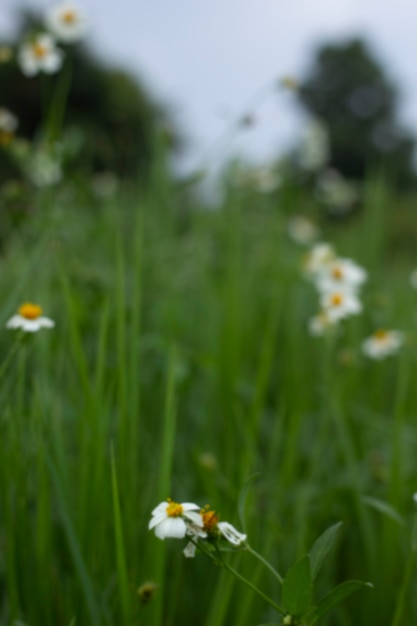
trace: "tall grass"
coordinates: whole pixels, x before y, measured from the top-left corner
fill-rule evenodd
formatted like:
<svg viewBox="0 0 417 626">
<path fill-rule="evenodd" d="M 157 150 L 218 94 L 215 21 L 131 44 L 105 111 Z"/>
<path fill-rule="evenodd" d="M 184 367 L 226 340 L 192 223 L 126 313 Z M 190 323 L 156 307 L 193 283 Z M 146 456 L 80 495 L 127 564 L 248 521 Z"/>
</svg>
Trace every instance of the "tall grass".
<svg viewBox="0 0 417 626">
<path fill-rule="evenodd" d="M 286 215 L 299 210 L 297 194 L 267 199 L 230 191 L 219 211 L 188 210 L 169 182 L 158 174 L 151 188 L 103 203 L 98 212 L 70 193 L 39 196 L 34 217 L 9 242 L 2 256 L 0 318 L 2 325 L 22 301 L 39 301 L 57 325 L 17 343 L 10 330 L 0 333 L 3 366 L 0 383 L 0 626 L 21 622 L 30 626 L 123 625 L 169 626 L 197 623 L 207 626 L 250 626 L 275 619 L 260 599 L 202 557 L 184 560 L 181 542 L 160 542 L 147 529 L 151 509 L 169 495 L 179 501 L 208 502 L 236 526 L 239 488 L 254 471 L 261 474 L 251 488 L 248 506 L 248 532 L 253 546 L 283 574 L 328 525 L 343 520 L 342 536 L 321 577 L 321 592 L 344 578 L 371 580 L 375 586 L 341 605 L 324 624 L 347 626 L 414 624 L 417 620 L 416 586 L 411 538 L 413 515 L 412 493 L 416 490 L 416 415 L 415 296 L 408 284 L 408 266 L 390 267 L 386 256 L 391 198 L 380 180 L 369 180 L 364 212 L 347 222 L 325 225 L 325 237 L 368 269 L 371 277 L 364 289 L 365 313 L 344 324 L 344 332 L 336 338 L 311 338 L 306 321 L 317 309 L 317 296 L 300 272 L 302 251 L 286 236 Z M 361 341 L 381 324 L 406 330 L 409 340 L 400 355 L 379 363 L 366 360 L 359 349 Z M 249 553 L 233 557 L 233 566 L 278 600 L 277 582 Z M 157 586 L 149 601 L 142 602 L 137 589 L 147 581 Z"/>
</svg>

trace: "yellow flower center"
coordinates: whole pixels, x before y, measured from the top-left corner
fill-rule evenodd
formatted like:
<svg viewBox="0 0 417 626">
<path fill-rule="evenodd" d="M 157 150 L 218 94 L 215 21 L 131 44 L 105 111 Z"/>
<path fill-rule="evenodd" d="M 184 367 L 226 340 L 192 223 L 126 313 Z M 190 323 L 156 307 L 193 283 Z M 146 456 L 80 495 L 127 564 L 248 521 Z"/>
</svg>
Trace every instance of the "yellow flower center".
<svg viewBox="0 0 417 626">
<path fill-rule="evenodd" d="M 62 20 L 65 24 L 70 25 L 74 24 L 76 21 L 76 15 L 74 11 L 68 10 L 62 13 Z"/>
<path fill-rule="evenodd" d="M 383 329 L 378 329 L 374 334 L 375 341 L 376 340 L 381 342 L 385 342 L 388 339 L 389 335 L 388 331 L 387 331 Z"/>
<path fill-rule="evenodd" d="M 172 501 L 171 499 L 168 499 L 168 505 L 166 508 L 166 512 L 169 517 L 178 517 L 182 516 L 183 512 L 183 508 L 182 505 Z"/>
<path fill-rule="evenodd" d="M 342 280 L 343 278 L 343 272 L 341 268 L 336 266 L 336 267 L 333 268 L 331 273 L 334 280 Z"/>
<path fill-rule="evenodd" d="M 332 294 L 330 302 L 332 306 L 336 306 L 334 307 L 340 306 L 343 302 L 343 295 L 339 293 L 334 293 L 336 294 Z"/>
<path fill-rule="evenodd" d="M 38 59 L 42 59 L 46 56 L 48 51 L 46 46 L 43 45 L 38 43 L 34 43 L 32 47 L 33 52 L 34 56 Z"/>
<path fill-rule="evenodd" d="M 219 517 L 214 510 L 209 510 L 208 504 L 205 508 L 200 511 L 203 521 L 203 530 L 209 533 L 216 529 L 219 519 Z"/>
<path fill-rule="evenodd" d="M 42 308 L 38 305 L 30 303 L 24 303 L 18 310 L 19 315 L 25 318 L 25 319 L 32 320 L 36 319 L 41 316 L 42 312 Z"/>
</svg>

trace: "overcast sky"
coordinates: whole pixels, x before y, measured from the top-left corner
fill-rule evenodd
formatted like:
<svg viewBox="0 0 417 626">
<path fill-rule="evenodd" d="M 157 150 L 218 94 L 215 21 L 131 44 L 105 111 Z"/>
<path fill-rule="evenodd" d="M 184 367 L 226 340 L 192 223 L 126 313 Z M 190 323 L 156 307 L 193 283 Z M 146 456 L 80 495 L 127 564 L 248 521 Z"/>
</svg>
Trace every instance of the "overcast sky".
<svg viewBox="0 0 417 626">
<path fill-rule="evenodd" d="M 177 122 L 189 138 L 189 162 L 197 163 L 221 134 L 227 117 L 242 112 L 242 106 L 262 85 L 287 75 L 302 76 L 318 44 L 324 41 L 338 41 L 353 34 L 367 37 L 376 55 L 400 89 L 402 96 L 402 121 L 417 131 L 417 0 L 285 0 L 212 0 L 78 0 L 78 6 L 86 11 L 91 22 L 90 35 L 93 48 L 113 64 L 126 66 L 144 80 L 158 100 L 169 105 Z M 300 130 L 301 121 L 288 94 L 280 94 L 256 111 L 256 125 L 231 143 L 228 151 L 242 151 L 258 162 L 276 154 L 295 139 Z M 0 35 L 7 36 L 13 26 L 16 9 L 25 6 L 35 7 L 42 11 L 55 0 L 0 0 Z"/>
</svg>

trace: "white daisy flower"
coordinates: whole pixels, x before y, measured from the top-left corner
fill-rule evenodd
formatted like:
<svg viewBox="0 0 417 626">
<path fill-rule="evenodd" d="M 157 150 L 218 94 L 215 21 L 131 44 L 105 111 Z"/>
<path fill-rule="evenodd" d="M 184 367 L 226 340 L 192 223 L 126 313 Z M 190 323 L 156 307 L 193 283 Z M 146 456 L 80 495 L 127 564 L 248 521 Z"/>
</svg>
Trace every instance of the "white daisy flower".
<svg viewBox="0 0 417 626">
<path fill-rule="evenodd" d="M 32 40 L 24 43 L 20 48 L 18 55 L 18 61 L 21 69 L 24 75 L 30 77 L 34 76 L 42 71 L 48 74 L 52 74 L 58 72 L 62 65 L 63 59 L 63 51 L 56 47 L 55 41 L 51 35 L 44 33 L 35 36 Z"/>
<path fill-rule="evenodd" d="M 289 219 L 287 225 L 287 231 L 292 240 L 301 245 L 308 245 L 315 241 L 319 234 L 319 230 L 312 221 L 305 217 L 297 214 Z"/>
<path fill-rule="evenodd" d="M 337 324 L 337 320 L 332 319 L 324 309 L 316 315 L 309 319 L 308 325 L 310 334 L 313 336 L 322 336 L 329 328 L 333 327 Z"/>
<path fill-rule="evenodd" d="M 309 276 L 314 276 L 336 258 L 336 254 L 332 245 L 325 242 L 321 242 L 314 245 L 304 258 L 303 261 L 303 268 L 305 273 Z"/>
<path fill-rule="evenodd" d="M 320 301 L 320 305 L 330 319 L 334 322 L 347 317 L 351 315 L 358 314 L 362 311 L 362 305 L 358 298 L 357 294 L 353 290 L 344 288 L 345 289 L 335 289 L 323 292 Z"/>
<path fill-rule="evenodd" d="M 18 309 L 18 313 L 10 318 L 6 324 L 6 327 L 10 329 L 21 329 L 26 332 L 37 332 L 41 327 L 51 328 L 55 325 L 54 321 L 49 318 L 42 316 L 42 308 L 38 305 L 31 303 L 25 303 Z"/>
<path fill-rule="evenodd" d="M 390 330 L 379 329 L 371 336 L 364 341 L 362 345 L 362 350 L 365 355 L 373 359 L 380 360 L 392 354 L 396 353 L 403 343 L 404 339 L 404 335 L 401 331 L 395 330 L 388 331 Z"/>
<path fill-rule="evenodd" d="M 221 536 L 234 546 L 236 547 L 242 544 L 246 540 L 247 535 L 240 532 L 228 522 L 220 522 L 219 517 L 214 510 L 210 510 L 208 505 L 200 511 L 201 517 L 203 521 L 203 528 L 190 526 L 187 533 L 194 539 L 189 542 L 183 552 L 187 558 L 192 558 L 195 556 L 196 544 L 198 540 L 207 538 L 216 541 Z"/>
<path fill-rule="evenodd" d="M 159 504 L 152 512 L 152 517 L 147 528 L 155 530 L 155 535 L 162 540 L 166 538 L 184 538 L 191 524 L 198 528 L 203 528 L 203 519 L 199 511 L 200 507 L 193 503 L 185 503 L 179 504 L 170 499 Z"/>
<path fill-rule="evenodd" d="M 337 289 L 341 287 L 345 287 L 354 289 L 357 288 L 367 280 L 367 272 L 352 260 L 343 258 L 337 258 L 322 266 L 318 272 L 316 278 L 316 282 L 317 286 L 320 291 L 327 291 Z"/>
<path fill-rule="evenodd" d="M 47 27 L 57 40 L 66 43 L 73 43 L 83 38 L 87 30 L 88 25 L 86 17 L 83 12 L 80 11 L 76 5 L 71 2 L 64 2 L 51 8 L 47 13 L 45 19 L 45 23 Z"/>
</svg>

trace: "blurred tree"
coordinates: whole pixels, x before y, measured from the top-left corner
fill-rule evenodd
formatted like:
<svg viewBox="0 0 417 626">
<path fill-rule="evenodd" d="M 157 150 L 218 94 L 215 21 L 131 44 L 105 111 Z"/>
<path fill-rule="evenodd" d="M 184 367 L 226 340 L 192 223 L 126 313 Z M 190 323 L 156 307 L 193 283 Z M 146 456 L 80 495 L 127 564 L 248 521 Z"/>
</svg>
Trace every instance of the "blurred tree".
<svg viewBox="0 0 417 626">
<path fill-rule="evenodd" d="M 161 129 L 172 128 L 167 112 L 154 102 L 143 86 L 124 70 L 110 69 L 97 59 L 85 45 L 79 44 L 66 46 L 60 45 L 65 51 L 65 65 L 59 73 L 52 76 L 38 75 L 32 78 L 24 77 L 16 62 L 0 64 L 1 106 L 6 107 L 19 118 L 18 136 L 32 140 L 41 130 L 53 98 L 61 97 L 68 86 L 68 97 L 65 115 L 65 126 L 79 129 L 82 143 L 77 168 L 84 164 L 88 172 L 108 170 L 123 178 L 145 177 L 154 157 L 156 147 L 155 136 Z M 13 48 L 17 49 L 19 41 L 30 33 L 40 29 L 39 18 L 25 12 L 21 17 L 21 26 Z M 0 174 L 4 180 L 6 173 L 12 173 L 12 165 L 3 154 L 0 164 Z M 171 145 L 179 143 L 173 131 L 170 137 Z M 69 80 L 65 86 L 64 72 Z"/>
<path fill-rule="evenodd" d="M 412 164 L 414 138 L 400 126 L 397 120 L 398 96 L 397 90 L 388 78 L 382 65 L 375 59 L 364 41 L 357 38 L 344 43 L 323 46 L 318 51 L 307 76 L 300 86 L 299 95 L 302 103 L 312 114 L 321 118 L 328 127 L 331 147 L 330 165 L 350 178 L 363 178 L 371 167 L 381 167 L 403 184 L 415 183 L 415 175 Z"/>
</svg>

